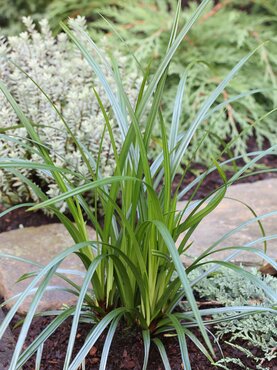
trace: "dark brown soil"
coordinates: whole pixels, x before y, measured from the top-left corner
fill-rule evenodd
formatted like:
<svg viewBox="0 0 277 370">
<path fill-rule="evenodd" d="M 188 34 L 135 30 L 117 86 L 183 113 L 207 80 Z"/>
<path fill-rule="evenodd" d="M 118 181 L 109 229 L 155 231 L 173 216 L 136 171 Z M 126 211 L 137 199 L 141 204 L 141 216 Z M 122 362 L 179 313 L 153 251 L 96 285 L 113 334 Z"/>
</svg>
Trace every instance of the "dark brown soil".
<svg viewBox="0 0 277 370">
<path fill-rule="evenodd" d="M 34 212 L 26 212 L 26 207 L 20 208 L 14 211 L 7 214 L 0 219 L 0 232 L 8 231 L 19 228 L 21 224 L 25 227 L 35 226 L 39 226 L 51 223 L 58 222 L 57 218 L 53 217 L 46 216 L 42 211 Z M 0 212 L 4 210 L 4 207 L 0 205 Z"/>
<path fill-rule="evenodd" d="M 223 182 L 218 173 L 219 172 L 214 171 L 206 177 L 194 196 L 193 199 L 202 199 L 220 186 L 221 186 Z M 255 175 L 251 175 L 241 179 L 235 183 L 251 183 L 262 180 L 273 178 L 277 178 L 277 172 L 269 172 L 267 173 L 262 173 Z M 190 184 L 196 177 L 196 173 L 200 174 L 204 172 L 206 168 L 199 164 L 194 164 L 192 171 L 188 172 L 182 184 L 181 189 Z M 277 169 L 277 156 L 268 156 L 257 163 L 258 165 L 262 165 L 268 169 Z M 178 185 L 181 178 L 181 176 L 177 174 L 173 186 L 173 190 Z M 183 201 L 189 199 L 195 188 L 193 188 L 183 197 Z M 227 178 L 232 178 L 230 177 L 235 173 L 231 170 L 227 170 L 226 173 Z M 243 161 L 237 162 L 238 167 L 243 165 Z"/>
<path fill-rule="evenodd" d="M 121 327 L 117 332 L 112 343 L 108 363 L 107 370 L 129 369 L 140 370 L 142 367 L 144 352 L 143 341 L 140 333 L 136 328 L 128 329 Z M 62 370 L 64 357 L 66 352 L 66 348 L 71 326 L 69 319 L 45 342 L 40 370 Z M 178 341 L 176 337 L 161 337 L 166 349 L 169 357 L 172 370 L 183 370 L 181 360 Z M 188 338 L 188 350 L 193 370 L 209 370 L 220 369 L 210 363 L 192 342 Z M 238 350 L 233 348 L 224 342 L 231 338 L 226 337 L 221 340 L 220 345 L 225 357 L 231 357 L 240 359 L 243 364 L 252 370 L 256 369 L 257 364 L 252 360 Z M 105 337 L 105 332 L 91 349 L 86 361 L 86 369 L 91 370 L 98 370 Z M 32 326 L 28 336 L 28 342 L 25 344 L 30 344 L 33 340 L 49 322 L 51 318 L 36 318 Z M 76 355 L 91 328 L 90 324 L 80 324 L 76 339 L 73 357 Z M 151 348 L 148 370 L 163 370 L 164 368 L 158 352 L 155 347 Z M 257 349 L 249 347 L 247 343 L 243 342 L 236 342 L 245 348 L 251 350 L 254 355 L 258 357 L 263 356 Z M 31 359 L 23 368 L 23 370 L 34 370 L 34 359 Z M 266 361 L 262 364 L 272 370 L 277 370 L 276 363 Z M 221 354 L 217 345 L 215 343 L 214 348 L 217 360 L 222 358 Z M 242 368 L 232 363 L 229 367 L 233 370 L 240 370 Z M 18 335 L 20 329 L 16 329 L 13 334 Z M 201 336 L 195 331 L 196 336 L 201 340 Z"/>
</svg>

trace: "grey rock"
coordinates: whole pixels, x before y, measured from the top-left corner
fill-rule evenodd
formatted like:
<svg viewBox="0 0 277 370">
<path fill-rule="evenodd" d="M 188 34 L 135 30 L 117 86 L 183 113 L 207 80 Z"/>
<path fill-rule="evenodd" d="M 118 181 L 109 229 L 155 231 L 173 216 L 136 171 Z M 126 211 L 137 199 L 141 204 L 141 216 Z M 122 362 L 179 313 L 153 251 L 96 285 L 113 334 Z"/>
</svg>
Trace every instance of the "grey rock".
<svg viewBox="0 0 277 370">
<path fill-rule="evenodd" d="M 240 200 L 252 208 L 258 216 L 277 210 L 277 178 L 254 182 L 234 185 L 228 188 L 226 196 L 232 199 L 224 199 L 213 212 L 206 217 L 198 226 L 190 240 L 193 244 L 186 253 L 190 256 L 183 256 L 183 261 L 187 264 L 189 264 L 210 246 L 225 234 L 237 227 L 242 223 L 254 217 L 251 211 L 245 205 L 233 199 Z M 262 237 L 261 231 L 257 222 L 255 222 L 232 235 L 227 239 L 220 243 L 217 247 L 242 246 L 250 242 Z M 261 265 L 263 262 L 262 258 L 252 253 L 244 252 L 232 260 L 237 263 L 243 262 L 246 265 Z M 277 216 L 275 215 L 263 219 L 261 221 L 265 231 L 266 235 L 270 235 L 277 234 Z M 267 250 L 267 254 L 276 260 L 277 254 L 277 239 L 268 241 Z M 226 251 L 213 254 L 209 259 L 222 259 L 231 253 Z M 184 209 L 186 202 L 180 202 L 177 209 Z M 261 242 L 253 246 L 253 247 L 262 249 L 263 245 Z"/>
<path fill-rule="evenodd" d="M 58 253 L 75 244 L 63 225 L 59 224 L 50 224 L 45 226 L 35 227 L 31 227 L 5 232 L 0 234 L 0 253 L 3 253 L 28 259 L 38 263 L 44 266 L 54 258 Z M 38 268 L 28 263 L 24 263 L 13 259 L 0 257 L 0 294 L 6 300 L 23 291 L 31 281 L 29 279 L 15 283 L 22 275 L 33 271 L 37 271 Z M 39 306 L 39 310 L 57 309 L 64 304 L 70 304 L 74 303 L 76 299 L 73 294 L 63 291 L 54 289 L 45 292 Z M 84 271 L 83 266 L 78 257 L 72 254 L 63 261 L 59 268 L 69 270 Z M 50 281 L 49 286 L 71 287 L 60 278 L 55 277 Z M 18 313 L 25 314 L 33 297 L 29 296 L 20 307 Z M 75 275 L 71 272 L 65 274 L 75 282 L 80 284 L 83 281 L 81 276 Z M 95 240 L 95 232 L 89 228 L 89 233 L 91 240 Z M 12 306 L 13 302 L 8 303 L 8 307 Z"/>
</svg>

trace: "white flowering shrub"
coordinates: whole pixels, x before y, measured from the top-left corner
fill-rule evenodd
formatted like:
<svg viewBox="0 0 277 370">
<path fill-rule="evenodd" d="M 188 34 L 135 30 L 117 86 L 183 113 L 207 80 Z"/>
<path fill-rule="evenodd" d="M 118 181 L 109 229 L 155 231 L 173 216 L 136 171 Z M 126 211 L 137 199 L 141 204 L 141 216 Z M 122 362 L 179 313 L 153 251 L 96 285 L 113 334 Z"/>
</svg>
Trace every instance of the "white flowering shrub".
<svg viewBox="0 0 277 370">
<path fill-rule="evenodd" d="M 26 16 L 23 20 L 26 27 L 26 32 L 0 40 L 0 76 L 26 115 L 35 125 L 42 140 L 50 149 L 51 156 L 57 166 L 70 168 L 88 177 L 87 167 L 82 163 L 81 156 L 60 118 L 44 95 L 38 88 L 36 84 L 46 93 L 60 112 L 78 140 L 87 148 L 96 161 L 100 157 L 100 168 L 104 175 L 110 175 L 114 167 L 114 158 L 108 133 L 103 135 L 105 122 L 93 90 L 95 88 L 105 107 L 109 107 L 109 102 L 101 85 L 92 72 L 91 68 L 78 50 L 68 39 L 65 33 L 61 33 L 55 38 L 50 30 L 47 20 L 41 20 L 39 32 L 30 18 Z M 0 170 L 0 201 L 12 204 L 37 199 L 29 187 L 21 181 L 20 176 L 16 171 L 12 175 Z M 30 145 L 25 129 L 17 127 L 20 123 L 16 115 L 4 96 L 0 92 L 0 131 L 22 142 L 26 139 L 26 144 Z M 25 147 L 0 136 L 0 157 L 27 159 L 38 163 L 41 159 L 37 154 Z M 51 196 L 57 195 L 58 190 L 52 179 L 45 172 L 26 169 L 19 172 L 39 184 Z M 117 61 L 121 70 L 131 102 L 134 103 L 138 91 L 139 81 L 133 76 L 126 76 L 122 68 L 125 60 L 121 56 Z M 79 17 L 74 20 L 70 20 L 70 26 L 76 33 L 79 26 L 86 27 L 84 18 Z M 120 146 L 120 133 L 118 127 L 113 127 L 116 144 Z M 109 72 L 105 71 L 108 80 L 115 89 L 115 82 L 109 79 Z M 75 185 L 79 185 L 81 180 L 72 179 Z M 32 79 L 25 75 L 22 70 L 28 74 Z"/>
</svg>

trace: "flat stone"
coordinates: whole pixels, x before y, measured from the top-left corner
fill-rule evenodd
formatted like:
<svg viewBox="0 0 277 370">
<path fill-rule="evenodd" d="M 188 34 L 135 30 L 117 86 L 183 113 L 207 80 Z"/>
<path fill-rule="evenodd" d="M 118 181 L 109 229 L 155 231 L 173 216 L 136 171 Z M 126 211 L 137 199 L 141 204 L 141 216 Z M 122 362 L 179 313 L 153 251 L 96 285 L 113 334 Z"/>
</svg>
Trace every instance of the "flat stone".
<svg viewBox="0 0 277 370">
<path fill-rule="evenodd" d="M 38 227 L 29 227 L 6 232 L 0 234 L 0 252 L 19 257 L 27 258 L 44 266 L 52 260 L 58 253 L 75 244 L 67 231 L 62 224 L 50 224 Z M 31 280 L 29 279 L 15 283 L 23 274 L 38 270 L 37 267 L 30 264 L 21 262 L 13 259 L 0 257 L 0 294 L 6 300 L 21 292 L 27 287 Z M 73 294 L 59 290 L 51 290 L 45 292 L 39 306 L 39 310 L 59 309 L 63 304 L 69 305 L 75 302 L 76 298 Z M 79 259 L 76 255 L 72 254 L 64 260 L 59 267 L 60 269 L 84 271 L 83 266 Z M 71 287 L 60 278 L 55 277 L 50 281 L 49 286 Z M 25 314 L 33 297 L 29 296 L 21 306 L 18 312 L 21 314 Z M 65 274 L 75 282 L 80 284 L 83 277 L 75 275 L 70 272 Z M 91 240 L 95 240 L 95 232 L 90 227 L 89 232 Z M 10 302 L 7 307 L 11 307 L 14 302 Z"/>
<path fill-rule="evenodd" d="M 3 370 L 8 370 L 12 357 L 15 346 L 15 341 L 10 329 L 8 328 L 5 332 L 3 336 L 0 340 L 0 369 Z M 3 312 L 0 307 L 0 326 L 5 317 L 4 313 Z"/>
<path fill-rule="evenodd" d="M 225 198 L 217 207 L 217 208 L 202 221 L 194 232 L 190 240 L 193 243 L 187 252 L 189 256 L 183 256 L 183 261 L 187 264 L 189 264 L 210 246 L 225 234 L 229 232 L 244 222 L 254 217 L 250 210 L 244 205 L 237 201 Z M 235 198 L 245 203 L 253 209 L 258 216 L 277 210 L 277 178 L 251 183 L 247 183 L 230 186 L 225 197 Z M 262 237 L 261 231 L 257 222 L 256 222 L 238 231 L 216 247 L 242 246 L 250 242 Z M 243 263 L 246 265 L 261 265 L 263 262 L 262 258 L 253 253 L 243 252 L 232 260 L 237 263 Z M 263 219 L 261 221 L 265 231 L 266 235 L 270 235 L 277 234 L 277 216 L 275 215 Z M 267 242 L 267 254 L 276 260 L 277 254 L 277 239 Z M 209 259 L 222 259 L 231 253 L 227 251 L 214 254 Z M 184 209 L 186 202 L 181 202 L 177 205 L 179 210 Z M 260 243 L 253 246 L 261 249 L 264 244 Z"/>
</svg>

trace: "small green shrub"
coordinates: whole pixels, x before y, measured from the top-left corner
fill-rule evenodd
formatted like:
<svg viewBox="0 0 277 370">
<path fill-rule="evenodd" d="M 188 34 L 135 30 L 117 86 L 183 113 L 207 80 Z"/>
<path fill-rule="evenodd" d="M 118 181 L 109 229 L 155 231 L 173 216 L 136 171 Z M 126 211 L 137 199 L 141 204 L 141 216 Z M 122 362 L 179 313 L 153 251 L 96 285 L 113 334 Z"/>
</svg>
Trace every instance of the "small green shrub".
<svg viewBox="0 0 277 370">
<path fill-rule="evenodd" d="M 228 186 L 237 180 L 261 158 L 268 154 L 276 154 L 276 146 L 267 150 L 249 154 L 249 162 L 228 180 L 217 161 L 210 171 L 218 171 L 222 179 L 222 185 L 201 202 L 189 203 L 185 209 L 178 212 L 177 202 L 188 189 L 179 190 L 179 186 L 172 194 L 172 183 L 194 134 L 206 118 L 216 100 L 234 76 L 253 54 L 249 53 L 231 70 L 204 102 L 187 131 L 179 130 L 179 121 L 186 79 L 182 77 L 173 108 L 173 119 L 169 133 L 166 132 L 162 109 L 167 72 L 173 56 L 186 35 L 209 1 L 204 0 L 185 25 L 177 33 L 181 4 L 179 0 L 174 18 L 167 51 L 152 77 L 146 69 L 134 105 L 124 87 L 117 61 L 112 56 L 110 63 L 83 29 L 76 25 L 75 34 L 63 24 L 64 29 L 80 50 L 100 82 L 99 87 L 104 89 L 109 103 L 106 108 L 96 89 L 94 92 L 105 120 L 105 128 L 108 132 L 115 160 L 115 168 L 112 176 L 103 176 L 99 170 L 101 155 L 95 161 L 53 103 L 53 108 L 62 120 L 69 137 L 79 150 L 82 160 L 91 175 L 90 179 L 84 178 L 80 171 L 64 168 L 54 163 L 50 151 L 42 138 L 36 125 L 29 119 L 3 82 L 0 82 L 0 88 L 25 128 L 33 145 L 32 152 L 39 156 L 40 160 L 34 161 L 18 158 L 1 158 L 0 167 L 13 173 L 14 169 L 33 168 L 49 171 L 59 189 L 60 194 L 51 199 L 39 186 L 22 175 L 20 179 L 30 186 L 40 200 L 39 204 L 32 204 L 30 210 L 45 208 L 55 213 L 72 237 L 74 245 L 66 248 L 45 267 L 35 266 L 38 270 L 23 277 L 32 279 L 25 291 L 21 293 L 0 326 L 0 339 L 20 306 L 35 287 L 34 297 L 20 332 L 10 365 L 10 370 L 20 369 L 35 352 L 41 353 L 44 341 L 68 318 L 73 318 L 63 370 L 76 370 L 85 366 L 85 360 L 91 348 L 101 335 L 108 329 L 102 353 L 99 369 L 105 369 L 111 344 L 119 322 L 126 326 L 137 325 L 142 332 L 145 354 L 142 369 L 147 370 L 150 346 L 157 346 L 166 370 L 171 369 L 164 345 L 160 337 L 167 334 L 177 335 L 179 343 L 184 370 L 191 370 L 186 340 L 188 336 L 212 363 L 214 350 L 208 335 L 207 324 L 226 321 L 226 317 L 211 319 L 215 314 L 230 312 L 229 320 L 258 312 L 276 313 L 276 291 L 255 276 L 228 261 L 235 254 L 246 249 L 257 254 L 277 268 L 276 263 L 254 246 L 269 239 L 275 239 L 276 235 L 264 236 L 244 246 L 227 247 L 233 254 L 221 262 L 213 258 L 222 239 L 207 248 L 188 268 L 184 267 L 180 256 L 191 247 L 189 239 L 203 218 L 215 209 L 224 197 Z M 212 263 L 211 271 L 200 273 L 197 281 L 204 279 L 208 273 L 222 266 L 248 278 L 265 291 L 275 304 L 266 307 L 253 305 L 202 310 L 197 307 L 192 288 L 196 283 L 190 281 L 188 275 L 197 269 Z M 24 343 L 39 303 L 54 273 L 67 281 L 71 290 L 78 298 L 77 305 L 52 312 L 56 317 L 34 340 L 28 347 L 24 349 Z M 58 270 L 60 263 L 73 252 L 78 255 L 87 270 L 81 287 L 67 279 Z M 159 125 L 162 138 L 162 153 L 151 163 L 148 155 L 155 123 Z M 82 347 L 73 359 L 73 351 L 78 325 L 84 319 L 92 325 Z M 104 214 L 101 220 L 96 210 L 91 209 L 83 194 L 93 190 L 93 196 L 101 203 Z M 92 222 L 97 235 L 95 240 L 90 240 L 87 232 L 85 218 Z M 175 308 L 182 299 L 186 299 L 190 308 L 187 312 L 178 312 Z M 121 132 L 118 150 L 112 127 L 113 118 Z M 65 200 L 70 217 L 61 213 L 57 205 Z M 203 345 L 191 331 L 197 327 L 203 338 Z M 248 224 L 277 213 L 276 211 L 249 220 Z M 85 180 L 82 185 L 74 186 L 74 178 Z M 116 89 L 107 81 L 111 73 Z M 201 175 L 194 184 L 201 186 Z M 0 216 L 20 206 L 4 211 Z M 100 57 L 103 67 L 97 62 Z M 233 230 L 226 237 L 237 231 Z M 13 139 L 7 135 L 6 140 Z"/>
</svg>

